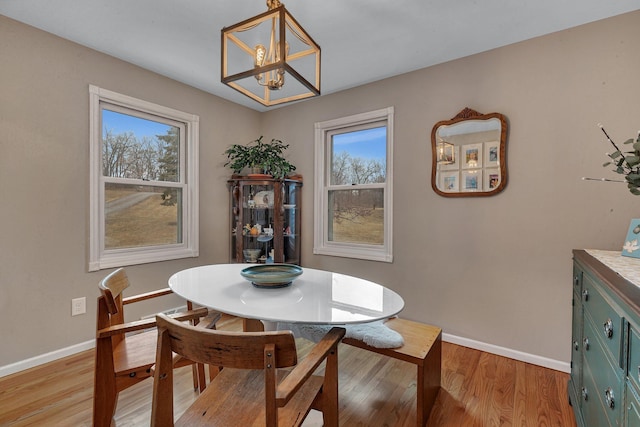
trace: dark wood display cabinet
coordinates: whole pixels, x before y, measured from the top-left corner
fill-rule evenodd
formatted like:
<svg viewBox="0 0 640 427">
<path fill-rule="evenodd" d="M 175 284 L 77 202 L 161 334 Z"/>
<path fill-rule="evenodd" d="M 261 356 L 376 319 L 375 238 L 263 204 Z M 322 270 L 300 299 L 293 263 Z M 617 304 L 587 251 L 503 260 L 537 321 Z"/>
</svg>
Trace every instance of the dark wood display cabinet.
<svg viewBox="0 0 640 427">
<path fill-rule="evenodd" d="M 300 215 L 302 178 L 278 179 L 260 177 L 234 176 L 228 183 L 230 197 L 231 217 L 230 262 L 265 263 L 286 263 L 300 265 L 301 239 Z"/>
</svg>

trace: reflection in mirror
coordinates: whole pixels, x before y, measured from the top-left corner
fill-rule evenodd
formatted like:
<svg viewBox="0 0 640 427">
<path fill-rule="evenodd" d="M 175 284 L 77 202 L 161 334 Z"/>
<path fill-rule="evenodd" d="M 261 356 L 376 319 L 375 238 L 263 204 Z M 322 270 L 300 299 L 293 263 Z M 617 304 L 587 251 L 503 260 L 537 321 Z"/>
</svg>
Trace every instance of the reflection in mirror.
<svg viewBox="0 0 640 427">
<path fill-rule="evenodd" d="M 507 178 L 506 155 L 506 143 L 507 125 L 505 116 L 498 113 L 485 114 L 466 108 L 450 120 L 438 122 L 432 130 L 432 187 L 436 193 L 446 197 L 479 196 L 487 196 L 496 194 L 503 190 L 506 185 Z"/>
</svg>

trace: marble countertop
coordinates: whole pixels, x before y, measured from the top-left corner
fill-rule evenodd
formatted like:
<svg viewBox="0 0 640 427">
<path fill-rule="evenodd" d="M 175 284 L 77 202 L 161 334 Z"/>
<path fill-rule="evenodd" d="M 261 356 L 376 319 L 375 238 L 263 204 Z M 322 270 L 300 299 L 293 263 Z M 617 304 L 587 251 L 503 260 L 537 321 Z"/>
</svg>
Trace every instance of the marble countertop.
<svg viewBox="0 0 640 427">
<path fill-rule="evenodd" d="M 595 258 L 617 273 L 625 279 L 640 287 L 640 259 L 638 258 L 628 257 L 622 256 L 620 251 L 610 251 L 591 249 L 584 249 L 587 253 Z"/>
</svg>

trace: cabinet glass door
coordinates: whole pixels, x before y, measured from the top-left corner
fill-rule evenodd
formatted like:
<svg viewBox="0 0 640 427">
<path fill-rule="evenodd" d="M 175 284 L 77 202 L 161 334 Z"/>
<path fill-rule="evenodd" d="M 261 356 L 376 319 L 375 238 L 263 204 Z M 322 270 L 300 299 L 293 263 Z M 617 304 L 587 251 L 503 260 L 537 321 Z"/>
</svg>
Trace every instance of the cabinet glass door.
<svg viewBox="0 0 640 427">
<path fill-rule="evenodd" d="M 302 182 L 295 180 L 280 180 L 268 179 L 264 180 L 240 179 L 229 180 L 231 212 L 231 262 L 266 263 L 283 263 L 300 264 L 300 189 Z"/>
<path fill-rule="evenodd" d="M 283 245 L 284 256 L 283 263 L 300 264 L 300 224 L 299 187 L 296 183 L 290 182 L 285 184 L 283 211 L 283 238 L 284 240 Z"/>
</svg>

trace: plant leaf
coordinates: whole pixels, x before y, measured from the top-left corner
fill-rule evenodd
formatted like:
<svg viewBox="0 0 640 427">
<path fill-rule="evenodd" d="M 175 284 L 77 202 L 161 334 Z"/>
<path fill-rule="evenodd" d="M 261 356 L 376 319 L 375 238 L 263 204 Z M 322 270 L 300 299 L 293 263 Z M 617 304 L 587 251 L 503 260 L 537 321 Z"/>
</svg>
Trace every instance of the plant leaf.
<svg viewBox="0 0 640 427">
<path fill-rule="evenodd" d="M 639 157 L 635 155 L 631 155 L 626 157 L 626 161 L 629 167 L 632 167 L 640 163 L 640 157 Z"/>
<path fill-rule="evenodd" d="M 640 184 L 640 174 L 636 173 L 629 173 L 626 177 L 627 181 L 636 184 Z"/>
</svg>

